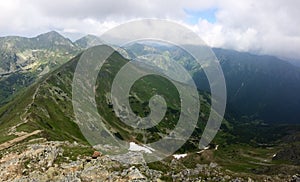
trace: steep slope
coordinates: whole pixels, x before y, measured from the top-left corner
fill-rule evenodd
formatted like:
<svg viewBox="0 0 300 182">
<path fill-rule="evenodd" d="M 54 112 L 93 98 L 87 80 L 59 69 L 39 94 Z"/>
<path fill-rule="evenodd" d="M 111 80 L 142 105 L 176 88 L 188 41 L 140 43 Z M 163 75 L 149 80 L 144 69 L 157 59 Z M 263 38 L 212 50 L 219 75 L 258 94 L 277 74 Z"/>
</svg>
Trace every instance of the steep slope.
<svg viewBox="0 0 300 182">
<path fill-rule="evenodd" d="M 57 70 L 49 74 L 28 89 L 28 90 L 0 109 L 0 125 L 2 135 L 11 138 L 11 134 L 15 135 L 15 133 L 7 132 L 13 130 L 17 132 L 25 132 L 29 133 L 38 130 L 42 130 L 41 135 L 51 140 L 68 140 L 85 141 L 75 122 L 72 105 L 72 83 L 73 75 L 79 56 L 65 64 Z M 134 131 L 122 123 L 115 115 L 106 97 L 110 92 L 113 79 L 118 71 L 128 60 L 124 59 L 119 53 L 114 53 L 105 64 L 99 74 L 96 100 L 99 107 L 99 111 L 104 117 L 104 122 L 112 128 L 112 132 L 119 138 L 131 141 L 143 142 L 148 143 L 159 139 L 161 134 L 165 134 L 174 127 L 179 117 L 180 111 L 180 101 L 175 87 L 168 81 L 156 76 L 148 76 L 138 81 L 132 89 L 131 94 L 130 103 L 134 112 L 143 117 L 149 114 L 148 100 L 155 94 L 160 94 L 164 96 L 168 102 L 168 107 L 166 115 L 163 121 L 158 126 L 142 131 Z M 209 106 L 209 95 L 202 93 L 201 100 L 201 116 L 199 120 L 199 124 L 193 136 L 192 148 L 197 149 L 199 138 L 199 134 L 204 127 L 210 111 Z"/>
<path fill-rule="evenodd" d="M 53 73 L 49 74 L 20 94 L 9 103 L 4 106 L 0 109 L 1 111 L 0 121 L 1 135 L 6 137 L 11 138 L 28 133 L 38 130 L 42 130 L 43 131 L 37 135 L 42 136 L 50 140 L 66 140 L 85 141 L 78 127 L 74 122 L 71 100 L 71 94 L 72 72 L 68 72 L 62 77 L 59 76 L 61 71 L 70 69 L 67 62 L 66 65 Z M 73 60 L 70 62 L 74 62 L 77 60 Z"/>
<path fill-rule="evenodd" d="M 261 56 L 229 50 L 215 48 L 213 50 L 216 56 L 219 60 L 225 77 L 228 97 L 227 114 L 231 114 L 235 118 L 248 118 L 248 121 L 256 119 L 260 119 L 272 123 L 300 123 L 300 114 L 299 110 L 300 106 L 300 69 L 287 62 L 272 56 Z M 162 55 L 170 59 L 174 59 L 182 65 L 192 74 L 198 89 L 210 92 L 210 88 L 206 77 L 201 68 L 188 53 L 177 47 L 151 44 L 137 43 L 125 47 L 131 59 L 148 54 L 157 54 Z"/>
<path fill-rule="evenodd" d="M 63 164 L 61 168 L 52 165 L 61 177 L 70 173 L 64 170 L 72 165 L 74 170 L 86 175 L 85 169 L 93 171 L 95 167 L 91 169 L 87 166 L 97 165 L 99 160 L 106 165 L 102 169 L 109 165 L 109 174 L 127 169 L 129 165 L 121 166 L 105 156 L 93 161 L 89 158 L 81 160 L 80 155 L 91 155 L 92 149 L 87 147 L 87 143 L 75 121 L 72 105 L 72 84 L 73 74 L 76 67 L 80 54 L 56 70 L 48 74 L 9 103 L 0 108 L 0 152 L 1 158 L 11 164 L 9 157 L 14 156 L 19 160 L 24 160 L 25 166 L 36 166 L 28 169 L 28 175 L 37 173 L 41 177 L 46 170 L 48 175 L 50 168 L 44 161 L 43 156 L 57 156 L 51 159 L 51 164 Z M 277 145 L 272 148 L 255 148 L 245 143 L 239 143 L 231 133 L 235 126 L 231 126 L 225 119 L 217 136 L 208 149 L 199 151 L 197 147 L 204 126 L 210 111 L 209 107 L 210 99 L 209 94 L 200 91 L 201 110 L 197 128 L 189 140 L 177 153 L 187 154 L 183 159 L 175 160 L 172 156 L 163 161 L 141 166 L 140 170 L 153 169 L 147 175 L 157 174 L 167 180 L 171 180 L 172 172 L 179 175 L 173 179 L 181 180 L 187 177 L 194 179 L 214 177 L 220 177 L 221 179 L 225 176 L 243 176 L 246 180 L 249 176 L 259 180 L 265 179 L 267 176 L 253 175 L 253 170 L 259 171 L 267 166 L 271 176 L 278 166 L 283 168 L 279 173 L 288 174 L 294 174 L 299 168 L 293 166 L 293 171 L 282 162 L 272 161 L 272 155 L 279 150 Z M 134 112 L 141 116 L 149 115 L 149 98 L 155 94 L 162 94 L 168 103 L 168 109 L 165 117 L 159 125 L 146 130 L 134 130 L 118 120 L 112 109 L 110 101 L 106 96 L 110 91 L 112 82 L 116 73 L 128 60 L 124 59 L 119 53 L 114 53 L 103 66 L 97 78 L 96 99 L 99 113 L 103 116 L 105 123 L 116 137 L 128 141 L 139 143 L 148 143 L 160 139 L 163 134 L 168 133 L 174 128 L 180 111 L 178 94 L 171 83 L 157 76 L 151 76 L 138 80 L 131 90 L 129 101 Z M 43 153 L 38 158 L 43 164 L 36 163 L 34 159 L 37 152 Z M 274 178 L 289 180 L 290 176 L 282 176 L 278 178 L 276 173 Z M 61 153 L 61 148 L 65 150 L 64 154 L 52 154 L 52 152 Z M 39 169 L 42 164 L 45 171 L 32 171 Z M 1 168 L 5 169 L 6 164 L 0 163 Z M 32 156 L 25 155 L 28 151 L 33 153 Z M 95 176 L 103 174 L 97 170 Z M 248 172 L 241 175 L 234 172 Z M 217 167 L 216 162 L 225 168 Z M 39 142 L 45 139 L 49 142 Z M 67 160 L 71 164 L 64 164 Z M 231 169 L 233 173 L 224 169 Z M 186 175 L 184 171 L 189 171 Z"/>
<path fill-rule="evenodd" d="M 237 116 L 243 116 L 252 117 L 254 119 L 260 119 L 271 122 L 290 123 L 300 123 L 300 115 L 299 111 L 300 105 L 300 97 L 298 93 L 300 93 L 300 69 L 287 62 L 271 56 L 260 56 L 244 53 L 219 49 L 214 49 L 214 51 L 221 63 L 227 84 L 228 90 L 228 99 L 229 109 L 236 112 Z"/>
</svg>

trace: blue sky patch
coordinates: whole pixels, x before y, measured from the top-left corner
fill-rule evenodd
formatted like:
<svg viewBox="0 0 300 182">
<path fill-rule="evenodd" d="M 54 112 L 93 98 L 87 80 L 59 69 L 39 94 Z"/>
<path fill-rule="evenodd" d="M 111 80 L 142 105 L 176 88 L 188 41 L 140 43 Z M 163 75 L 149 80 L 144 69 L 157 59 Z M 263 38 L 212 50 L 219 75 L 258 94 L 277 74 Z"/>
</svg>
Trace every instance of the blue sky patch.
<svg viewBox="0 0 300 182">
<path fill-rule="evenodd" d="M 209 8 L 211 9 L 203 10 L 199 11 L 195 10 L 184 9 L 184 11 L 187 15 L 187 17 L 185 21 L 190 24 L 197 24 L 199 19 L 200 18 L 205 19 L 209 22 L 211 23 L 215 23 L 216 21 L 215 12 L 216 14 L 217 8 Z"/>
</svg>

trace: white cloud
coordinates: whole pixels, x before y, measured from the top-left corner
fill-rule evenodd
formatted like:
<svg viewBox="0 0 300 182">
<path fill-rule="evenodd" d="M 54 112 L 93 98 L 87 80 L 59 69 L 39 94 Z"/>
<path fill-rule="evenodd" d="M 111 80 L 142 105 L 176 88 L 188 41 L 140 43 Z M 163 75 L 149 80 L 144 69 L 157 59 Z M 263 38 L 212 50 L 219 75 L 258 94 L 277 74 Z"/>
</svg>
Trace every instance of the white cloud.
<svg viewBox="0 0 300 182">
<path fill-rule="evenodd" d="M 33 36 L 51 30 L 57 30 L 63 34 L 73 38 L 77 38 L 87 33 L 99 35 L 110 28 L 127 21 L 138 18 L 162 18 L 169 19 L 180 22 L 185 22 L 189 16 L 185 10 L 200 11 L 212 8 L 216 9 L 215 22 L 210 22 L 200 17 L 197 24 L 187 25 L 200 35 L 209 45 L 213 46 L 265 54 L 270 54 L 290 58 L 300 59 L 300 33 L 299 29 L 300 21 L 300 1 L 294 0 L 279 0 L 275 1 L 271 0 L 260 1 L 252 0 L 237 1 L 233 0 L 194 0 L 190 1 L 174 0 L 124 0 L 120 1 L 102 0 L 54 0 L 50 1 L 30 0 L 26 1 L 18 0 L 12 0 L 8 1 L 1 1 L 0 6 L 1 11 L 0 18 L 0 36 L 13 35 Z"/>
</svg>

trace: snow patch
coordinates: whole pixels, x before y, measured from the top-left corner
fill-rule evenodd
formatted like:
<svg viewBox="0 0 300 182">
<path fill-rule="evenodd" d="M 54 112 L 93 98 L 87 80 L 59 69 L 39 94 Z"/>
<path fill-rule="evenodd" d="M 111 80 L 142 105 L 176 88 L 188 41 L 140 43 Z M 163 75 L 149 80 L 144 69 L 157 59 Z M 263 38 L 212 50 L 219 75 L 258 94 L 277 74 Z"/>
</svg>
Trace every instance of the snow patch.
<svg viewBox="0 0 300 182">
<path fill-rule="evenodd" d="M 176 159 L 178 159 L 183 158 L 187 156 L 187 154 L 175 154 L 172 156 Z"/>
<path fill-rule="evenodd" d="M 137 144 L 133 142 L 130 142 L 130 146 L 128 150 L 131 151 L 142 151 L 146 153 L 153 153 L 151 152 L 155 150 L 154 149 L 150 147 L 144 145 L 142 146 Z"/>
</svg>

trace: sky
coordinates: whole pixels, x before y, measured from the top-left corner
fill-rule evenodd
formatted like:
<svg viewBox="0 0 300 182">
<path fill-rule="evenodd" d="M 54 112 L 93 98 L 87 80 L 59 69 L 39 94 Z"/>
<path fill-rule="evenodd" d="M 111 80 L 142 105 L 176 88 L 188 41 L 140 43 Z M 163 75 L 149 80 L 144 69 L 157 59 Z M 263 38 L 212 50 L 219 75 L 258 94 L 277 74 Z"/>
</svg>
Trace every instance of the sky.
<svg viewBox="0 0 300 182">
<path fill-rule="evenodd" d="M 262 54 L 274 55 L 284 59 L 300 60 L 300 0 L 265 0 L 261 1 L 255 0 L 159 0 L 53 0 L 0 0 L 0 36 L 16 35 L 30 37 L 53 30 L 57 31 L 73 40 L 87 34 L 99 35 L 113 27 L 132 20 L 146 18 L 159 18 L 171 20 L 183 24 L 195 32 L 210 46 Z"/>
</svg>

